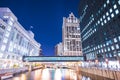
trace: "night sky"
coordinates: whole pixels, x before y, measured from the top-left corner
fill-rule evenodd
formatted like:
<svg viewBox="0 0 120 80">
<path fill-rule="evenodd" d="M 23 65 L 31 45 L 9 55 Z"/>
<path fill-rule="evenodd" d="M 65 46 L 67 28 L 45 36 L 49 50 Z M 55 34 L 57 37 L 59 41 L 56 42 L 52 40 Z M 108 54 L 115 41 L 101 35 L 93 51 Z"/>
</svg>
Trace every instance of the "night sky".
<svg viewBox="0 0 120 80">
<path fill-rule="evenodd" d="M 81 0 L 0 0 L 0 7 L 7 7 L 11 9 L 11 10 L 15 15 L 18 19 L 19 23 L 27 30 L 29 30 L 31 25 L 32 26 L 34 27 L 31 29 L 35 35 L 35 40 L 41 44 L 43 46 L 41 46 L 43 54 L 49 56 L 54 55 L 54 49 L 55 45 L 62 41 L 62 25 L 63 17 L 68 17 L 68 15 L 72 12 L 74 13 L 77 18 L 78 16 L 78 9 L 79 1 Z"/>
</svg>

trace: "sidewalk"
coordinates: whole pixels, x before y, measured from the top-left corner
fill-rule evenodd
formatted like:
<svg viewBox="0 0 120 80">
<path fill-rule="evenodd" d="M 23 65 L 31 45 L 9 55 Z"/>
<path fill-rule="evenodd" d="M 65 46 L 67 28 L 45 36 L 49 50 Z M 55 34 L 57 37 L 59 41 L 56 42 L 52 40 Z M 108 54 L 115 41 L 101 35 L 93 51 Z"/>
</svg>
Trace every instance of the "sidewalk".
<svg viewBox="0 0 120 80">
<path fill-rule="evenodd" d="M 26 68 L 20 68 L 8 69 L 1 69 L 0 72 L 0 80 L 5 79 L 12 77 L 16 74 L 18 74 L 24 72 L 28 70 L 28 68 L 24 67 Z"/>
</svg>

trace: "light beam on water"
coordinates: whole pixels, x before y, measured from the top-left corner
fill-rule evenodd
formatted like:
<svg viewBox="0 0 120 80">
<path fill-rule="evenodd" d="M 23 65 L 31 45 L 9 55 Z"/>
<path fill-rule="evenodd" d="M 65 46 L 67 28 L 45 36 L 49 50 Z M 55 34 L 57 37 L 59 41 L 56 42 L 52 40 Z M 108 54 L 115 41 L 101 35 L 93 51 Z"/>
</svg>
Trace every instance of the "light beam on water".
<svg viewBox="0 0 120 80">
<path fill-rule="evenodd" d="M 62 74 L 60 69 L 56 69 L 55 71 L 54 80 L 62 80 Z"/>
</svg>

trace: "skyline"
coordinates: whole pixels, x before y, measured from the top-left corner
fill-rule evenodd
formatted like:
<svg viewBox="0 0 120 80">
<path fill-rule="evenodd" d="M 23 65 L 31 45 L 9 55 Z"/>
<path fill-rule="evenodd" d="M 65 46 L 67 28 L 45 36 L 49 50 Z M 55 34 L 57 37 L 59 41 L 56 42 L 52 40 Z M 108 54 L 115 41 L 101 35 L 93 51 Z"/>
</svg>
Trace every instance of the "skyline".
<svg viewBox="0 0 120 80">
<path fill-rule="evenodd" d="M 23 0 L 17 1 L 10 0 L 8 1 L 1 0 L 0 3 L 0 7 L 7 7 L 11 9 L 11 10 L 15 15 L 20 23 L 26 30 L 30 30 L 31 25 L 34 28 L 31 28 L 31 29 L 35 35 L 35 40 L 41 44 L 42 45 L 41 47 L 43 51 L 43 54 L 49 56 L 54 55 L 54 46 L 60 42 L 62 41 L 62 27 L 63 17 L 68 17 L 71 12 L 73 12 L 76 17 L 78 17 L 78 8 L 79 0 L 74 0 L 76 1 L 70 0 L 62 0 L 58 1 L 54 0 L 50 1 L 46 0 L 42 1 L 37 0 L 37 1 L 30 0 L 30 1 Z M 21 5 L 22 3 L 22 7 Z"/>
</svg>

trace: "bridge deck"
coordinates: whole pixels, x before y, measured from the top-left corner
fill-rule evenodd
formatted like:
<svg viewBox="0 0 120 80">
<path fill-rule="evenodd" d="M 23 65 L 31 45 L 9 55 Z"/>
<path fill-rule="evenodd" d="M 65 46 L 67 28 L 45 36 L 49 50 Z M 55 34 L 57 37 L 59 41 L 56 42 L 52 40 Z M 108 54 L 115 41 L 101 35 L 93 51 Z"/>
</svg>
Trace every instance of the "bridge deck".
<svg viewBox="0 0 120 80">
<path fill-rule="evenodd" d="M 23 59 L 23 61 L 27 62 L 25 61 L 32 62 L 68 62 L 71 61 L 69 62 L 79 61 L 83 61 L 84 60 L 83 56 L 24 56 Z"/>
</svg>

